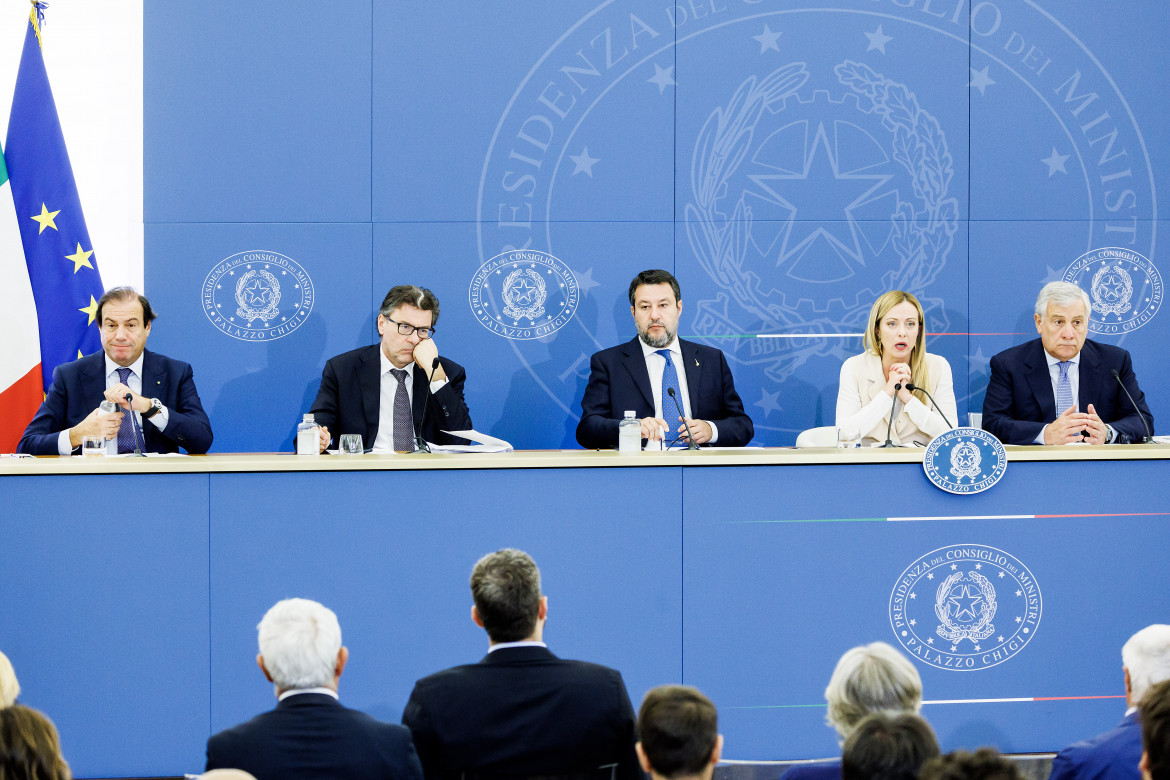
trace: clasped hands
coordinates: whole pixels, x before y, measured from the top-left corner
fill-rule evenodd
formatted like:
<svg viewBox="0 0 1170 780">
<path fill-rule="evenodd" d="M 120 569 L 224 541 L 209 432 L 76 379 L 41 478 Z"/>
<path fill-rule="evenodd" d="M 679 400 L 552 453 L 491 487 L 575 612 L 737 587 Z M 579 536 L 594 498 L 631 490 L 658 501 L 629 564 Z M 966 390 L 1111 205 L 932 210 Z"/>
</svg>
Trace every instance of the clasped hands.
<svg viewBox="0 0 1170 780">
<path fill-rule="evenodd" d="M 124 411 L 117 411 L 110 413 L 103 412 L 100 407 L 94 409 L 89 415 L 69 431 L 71 447 L 79 446 L 83 436 L 101 436 L 109 440 L 116 438 L 124 416 Z M 113 403 L 122 410 L 132 410 L 142 413 L 148 411 L 152 405 L 150 400 L 133 392 L 129 387 L 121 382 L 105 390 L 104 399 Z M 126 394 L 131 394 L 131 401 L 126 401 Z"/>
<path fill-rule="evenodd" d="M 674 433 L 683 441 L 690 441 L 691 437 L 688 428 L 694 433 L 693 443 L 701 445 L 709 442 L 713 436 L 710 424 L 702 420 L 693 418 L 677 417 L 680 423 Z M 652 441 L 664 440 L 664 432 L 670 430 L 669 424 L 662 418 L 648 417 L 640 419 L 642 438 Z"/>
<path fill-rule="evenodd" d="M 1086 413 L 1077 413 L 1074 405 L 1063 411 L 1059 417 L 1044 428 L 1044 444 L 1049 445 L 1065 444 L 1077 442 L 1086 442 L 1090 444 L 1105 444 L 1108 432 L 1107 426 L 1096 413 L 1093 404 L 1088 404 Z"/>
<path fill-rule="evenodd" d="M 912 397 L 911 393 L 905 386 L 912 381 L 912 376 L 910 366 L 904 363 L 894 363 L 890 367 L 886 386 L 884 391 L 889 397 L 893 398 L 896 392 L 900 401 L 905 405 L 909 403 Z M 895 391 L 895 385 L 899 383 L 903 385 Z"/>
</svg>

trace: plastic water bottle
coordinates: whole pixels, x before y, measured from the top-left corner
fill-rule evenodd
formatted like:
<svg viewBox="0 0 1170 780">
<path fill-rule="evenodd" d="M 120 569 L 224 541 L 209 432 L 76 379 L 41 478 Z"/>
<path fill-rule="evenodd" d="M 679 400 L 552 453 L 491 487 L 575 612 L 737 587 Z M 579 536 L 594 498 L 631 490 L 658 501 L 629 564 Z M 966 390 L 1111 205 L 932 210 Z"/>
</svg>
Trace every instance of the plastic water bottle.
<svg viewBox="0 0 1170 780">
<path fill-rule="evenodd" d="M 296 454 L 301 455 L 320 455 L 319 438 L 319 432 L 320 426 L 315 422 L 313 413 L 305 413 L 301 423 L 297 426 L 296 441 Z"/>
<path fill-rule="evenodd" d="M 619 453 L 626 454 L 637 453 L 641 452 L 641 425 L 635 414 L 635 411 L 625 411 L 623 420 L 619 421 Z"/>
</svg>

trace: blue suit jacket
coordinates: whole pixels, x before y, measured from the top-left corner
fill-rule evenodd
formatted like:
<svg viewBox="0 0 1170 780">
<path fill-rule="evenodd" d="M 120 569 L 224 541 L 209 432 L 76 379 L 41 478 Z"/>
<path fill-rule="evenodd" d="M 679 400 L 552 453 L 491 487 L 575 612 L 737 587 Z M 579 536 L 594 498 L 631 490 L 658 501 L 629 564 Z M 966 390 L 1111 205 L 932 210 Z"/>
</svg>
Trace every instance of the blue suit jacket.
<svg viewBox="0 0 1170 780">
<path fill-rule="evenodd" d="M 193 371 L 189 364 L 144 349 L 142 369 L 142 396 L 159 399 L 168 410 L 168 422 L 164 432 L 148 421 L 142 422 L 145 451 L 155 453 L 178 452 L 180 447 L 192 454 L 205 454 L 212 444 L 213 436 L 209 420 L 202 407 L 193 379 Z M 105 354 L 101 351 L 58 366 L 45 399 L 25 431 L 18 446 L 19 452 L 37 455 L 57 455 L 59 433 L 82 422 L 105 399 Z"/>
<path fill-rule="evenodd" d="M 376 344 L 345 352 L 328 360 L 323 370 L 319 390 L 311 408 L 317 422 L 327 427 L 335 442 L 343 434 L 355 433 L 363 435 L 363 447 L 372 448 L 379 429 L 381 366 L 379 355 L 380 346 Z M 425 418 L 423 413 L 424 401 L 430 393 L 427 375 L 416 366 L 413 372 L 412 412 L 416 427 L 426 441 L 439 444 L 469 444 L 466 440 L 442 434 L 440 430 L 467 430 L 473 427 L 463 393 L 465 378 L 463 366 L 440 356 L 440 362 L 449 381 L 426 403 Z"/>
<path fill-rule="evenodd" d="M 1050 374 L 1041 340 L 1037 339 L 998 353 L 991 361 L 991 375 L 983 406 L 982 427 L 1006 444 L 1031 444 L 1045 425 L 1053 421 L 1062 410 L 1057 410 Z M 1082 413 L 1092 403 L 1098 416 L 1118 432 L 1120 444 L 1145 437 L 1145 429 L 1139 416 L 1111 373 L 1115 369 L 1146 418 L 1152 433 L 1154 424 L 1143 394 L 1136 381 L 1128 351 L 1117 347 L 1086 340 L 1080 353 L 1078 407 Z"/>
<path fill-rule="evenodd" d="M 639 418 L 654 416 L 654 406 L 649 374 L 639 339 L 635 338 L 629 342 L 595 353 L 591 360 L 591 371 L 581 404 L 583 412 L 575 433 L 578 443 L 584 448 L 611 448 L 618 443 L 618 425 L 625 411 L 634 410 Z M 735 390 L 732 375 L 721 350 L 679 339 L 685 370 L 692 418 L 716 422 L 718 429 L 718 446 L 745 446 L 754 436 L 754 426 Z"/>
<path fill-rule="evenodd" d="M 208 740 L 206 769 L 233 768 L 248 771 L 259 780 L 317 780 L 321 778 L 345 778 L 349 780 L 422 780 L 422 771 L 409 731 L 401 726 L 381 722 L 361 712 L 346 708 L 327 694 L 303 693 L 288 697 L 279 703 L 275 709 L 213 736 Z"/>
<path fill-rule="evenodd" d="M 1123 720 L 1116 728 L 1087 740 L 1075 743 L 1062 750 L 1054 759 L 1049 780 L 1139 780 L 1140 774 L 1138 766 L 1142 751 L 1141 730 L 1137 711 Z"/>
</svg>

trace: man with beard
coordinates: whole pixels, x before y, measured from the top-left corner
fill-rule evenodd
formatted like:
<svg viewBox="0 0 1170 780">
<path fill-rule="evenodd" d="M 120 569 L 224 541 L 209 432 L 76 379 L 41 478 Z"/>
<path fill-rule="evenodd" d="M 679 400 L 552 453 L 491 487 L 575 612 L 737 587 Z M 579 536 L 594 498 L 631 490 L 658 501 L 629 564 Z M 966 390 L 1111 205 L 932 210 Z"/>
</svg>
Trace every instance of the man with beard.
<svg viewBox="0 0 1170 780">
<path fill-rule="evenodd" d="M 591 360 L 591 372 L 582 402 L 582 416 L 576 431 L 577 442 L 585 448 L 610 448 L 618 443 L 618 425 L 625 412 L 632 409 L 640 420 L 643 440 L 704 444 L 726 446 L 745 446 L 754 434 L 754 427 L 736 391 L 728 364 L 721 350 L 676 338 L 682 307 L 679 284 L 673 275 L 664 270 L 649 270 L 639 273 L 629 285 L 629 300 L 638 335 L 630 342 L 595 353 Z"/>
</svg>

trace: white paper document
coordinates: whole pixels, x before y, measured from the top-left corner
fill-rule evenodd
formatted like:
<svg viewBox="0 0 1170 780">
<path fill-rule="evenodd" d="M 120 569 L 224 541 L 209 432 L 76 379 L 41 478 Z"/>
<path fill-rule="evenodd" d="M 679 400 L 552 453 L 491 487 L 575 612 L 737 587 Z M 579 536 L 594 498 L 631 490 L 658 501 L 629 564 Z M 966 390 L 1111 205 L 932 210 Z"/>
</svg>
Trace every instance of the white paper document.
<svg viewBox="0 0 1170 780">
<path fill-rule="evenodd" d="M 505 441 L 473 430 L 465 430 L 461 431 L 441 431 L 448 434 L 474 442 L 473 444 L 463 445 L 440 445 L 428 442 L 432 452 L 439 453 L 485 453 L 508 452 L 514 451 L 512 445 Z"/>
</svg>

